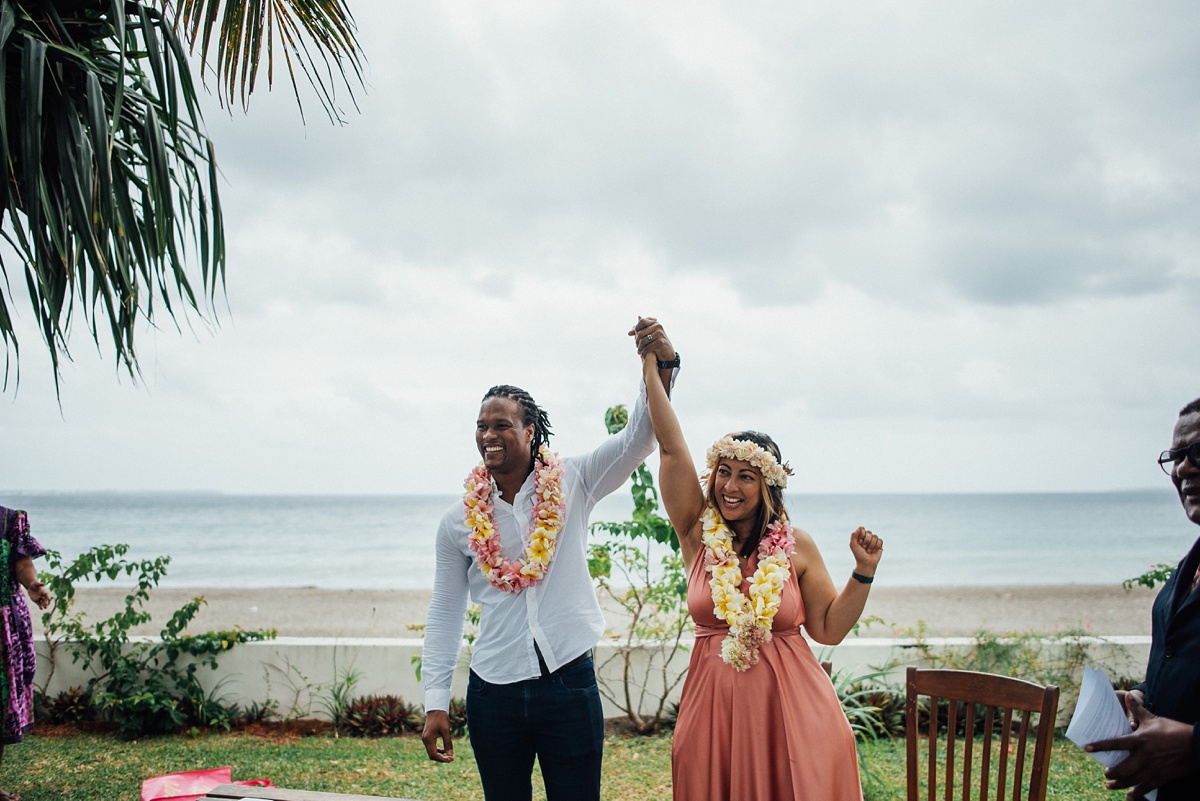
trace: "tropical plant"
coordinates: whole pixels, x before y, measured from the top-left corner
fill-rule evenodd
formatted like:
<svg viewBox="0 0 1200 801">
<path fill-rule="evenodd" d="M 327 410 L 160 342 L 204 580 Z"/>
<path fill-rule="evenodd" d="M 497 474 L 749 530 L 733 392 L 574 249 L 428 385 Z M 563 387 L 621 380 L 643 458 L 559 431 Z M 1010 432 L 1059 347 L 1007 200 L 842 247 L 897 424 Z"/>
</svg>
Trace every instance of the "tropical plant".
<svg viewBox="0 0 1200 801">
<path fill-rule="evenodd" d="M 156 641 L 134 640 L 130 630 L 152 620 L 145 608 L 150 592 L 166 574 L 169 556 L 138 561 L 126 559 L 128 545 L 98 545 L 68 563 L 55 551 L 46 552 L 50 571 L 39 576 L 51 593 L 52 603 L 42 616 L 48 651 L 46 678 L 39 692 L 45 698 L 62 648 L 94 675 L 82 691 L 99 714 L 117 723 L 121 734 L 131 738 L 142 734 L 174 731 L 190 721 L 210 726 L 233 715 L 216 695 L 219 684 L 207 693 L 201 688 L 198 670 L 217 668 L 217 655 L 241 643 L 268 640 L 277 636 L 274 629 L 211 631 L 195 635 L 184 633 L 205 601 L 196 596 L 173 613 Z M 125 597 L 123 608 L 108 618 L 94 622 L 73 607 L 77 584 L 88 581 L 114 580 L 123 574 L 134 579 L 135 585 Z"/>
<path fill-rule="evenodd" d="M 204 131 L 188 53 L 177 31 L 202 54 L 202 76 L 211 53 L 222 102 L 238 94 L 244 107 L 255 85 L 264 46 L 270 81 L 278 42 L 294 86 L 297 67 L 307 76 L 331 119 L 340 120 L 332 72 L 361 74 L 353 23 L 341 0 L 182 0 L 178 3 L 113 0 L 0 0 L 0 233 L 9 245 L 0 255 L 0 333 L 5 345 L 5 389 L 12 366 L 19 372 L 19 344 L 12 316 L 12 286 L 23 277 L 38 327 L 51 358 L 57 388 L 73 315 L 82 315 L 97 346 L 111 342 L 117 362 L 137 377 L 135 330 L 140 318 L 153 323 L 157 311 L 175 321 L 190 309 L 204 318 L 224 280 L 226 253 L 214 147 Z"/>
<path fill-rule="evenodd" d="M 592 531 L 616 535 L 623 539 L 595 544 L 590 547 L 589 568 L 600 589 L 623 610 L 628 621 L 623 633 L 612 637 L 613 655 L 597 666 L 600 693 L 624 712 L 636 732 L 647 735 L 673 723 L 675 715 L 669 701 L 686 674 L 686 670 L 672 670 L 672 665 L 687 649 L 681 640 L 692 624 L 686 605 L 686 576 L 671 523 L 658 514 L 659 498 L 650 472 L 643 462 L 632 475 L 633 512 L 629 521 L 593 523 Z M 605 422 L 610 435 L 620 431 L 629 421 L 624 406 L 608 409 Z M 621 680 L 610 683 L 606 678 L 609 664 L 616 663 Z M 656 558 L 656 544 L 671 544 L 672 550 Z M 615 567 L 620 575 L 619 583 L 614 583 L 612 576 Z"/>
<path fill-rule="evenodd" d="M 334 736 L 338 737 L 345 722 L 347 712 L 350 708 L 353 697 L 353 690 L 362 677 L 361 671 L 353 668 L 338 670 L 335 665 L 335 680 L 324 690 L 320 700 L 321 705 L 326 715 L 333 725 Z"/>
<path fill-rule="evenodd" d="M 208 67 L 210 54 L 214 56 L 218 92 L 223 104 L 231 103 L 236 94 L 245 109 L 255 86 L 264 48 L 267 56 L 268 87 L 273 83 L 275 48 L 280 48 L 297 103 L 303 110 L 296 77 L 297 68 L 304 73 L 331 121 L 344 122 L 344 116 L 337 99 L 336 84 L 343 83 L 353 104 L 353 85 L 348 79 L 347 70 L 352 71 L 357 82 L 361 82 L 362 63 L 353 20 L 343 0 L 179 0 L 175 4 L 178 14 L 176 19 L 193 51 L 199 46 L 203 71 Z"/>
</svg>

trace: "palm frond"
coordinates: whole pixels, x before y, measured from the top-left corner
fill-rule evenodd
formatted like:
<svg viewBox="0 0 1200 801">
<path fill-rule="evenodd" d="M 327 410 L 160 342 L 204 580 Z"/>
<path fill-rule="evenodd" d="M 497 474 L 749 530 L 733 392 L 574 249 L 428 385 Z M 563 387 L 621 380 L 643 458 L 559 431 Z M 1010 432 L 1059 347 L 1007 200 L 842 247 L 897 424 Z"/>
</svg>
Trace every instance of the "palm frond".
<svg viewBox="0 0 1200 801">
<path fill-rule="evenodd" d="M 117 0 L 77 0 L 50 5 L 0 0 L 0 231 L 20 260 L 31 304 L 53 363 L 56 386 L 73 314 L 83 315 L 98 346 L 111 343 L 118 363 L 136 377 L 135 329 L 139 319 L 153 320 L 156 304 L 174 321 L 183 308 L 201 313 L 223 283 L 225 254 L 213 148 L 201 128 L 200 111 L 185 52 L 172 24 L 155 5 Z M 9 267 L 0 256 L 0 331 L 6 351 L 5 388 L 12 356 L 19 353 L 9 306 L 11 295 Z M 202 296 L 194 290 L 187 266 L 195 250 L 199 251 Z"/>
<path fill-rule="evenodd" d="M 213 68 L 219 98 L 223 104 L 232 103 L 236 97 L 245 109 L 256 86 L 264 50 L 266 55 L 268 88 L 273 87 L 277 46 L 302 113 L 303 107 L 296 75 L 298 69 L 310 83 L 330 120 L 344 122 L 336 91 L 339 82 L 345 86 L 347 96 L 355 106 L 354 84 L 362 85 L 362 61 L 353 18 L 343 0 L 179 0 L 177 22 L 193 51 L 199 50 L 203 74 Z"/>
</svg>

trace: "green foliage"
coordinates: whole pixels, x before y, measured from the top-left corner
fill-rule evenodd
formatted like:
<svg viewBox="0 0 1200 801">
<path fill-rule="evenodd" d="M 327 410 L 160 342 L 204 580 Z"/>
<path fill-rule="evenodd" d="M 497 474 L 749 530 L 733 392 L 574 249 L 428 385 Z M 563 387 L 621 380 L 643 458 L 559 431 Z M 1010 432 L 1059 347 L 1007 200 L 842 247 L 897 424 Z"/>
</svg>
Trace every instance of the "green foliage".
<svg viewBox="0 0 1200 801">
<path fill-rule="evenodd" d="M 406 703 L 402 698 L 392 695 L 369 695 L 353 699 L 346 708 L 342 723 L 342 729 L 353 736 L 366 737 L 389 736 L 421 731 L 424 716 L 416 706 Z"/>
<path fill-rule="evenodd" d="M 598 666 L 598 684 L 603 695 L 624 711 L 636 732 L 647 735 L 673 723 L 674 713 L 667 700 L 683 680 L 686 670 L 672 671 L 671 667 L 687 647 L 680 642 L 692 623 L 686 607 L 686 577 L 677 539 L 669 521 L 657 514 L 660 502 L 651 474 L 643 462 L 632 475 L 633 512 L 630 521 L 593 523 L 592 533 L 602 532 L 628 540 L 593 544 L 589 549 L 589 570 L 599 589 L 623 610 L 628 620 L 624 633 L 613 638 L 613 655 Z M 622 430 L 629 420 L 623 405 L 608 409 L 605 421 L 610 435 Z M 621 681 L 614 687 L 603 677 L 609 664 L 614 662 L 621 670 Z M 674 550 L 656 560 L 654 544 L 667 542 Z M 639 652 L 647 658 L 644 668 L 634 667 Z M 615 568 L 619 581 L 612 581 Z"/>
<path fill-rule="evenodd" d="M 244 106 L 254 88 L 264 45 L 270 82 L 276 48 L 280 49 L 295 90 L 295 67 L 302 69 L 332 120 L 343 119 L 335 99 L 333 76 L 350 70 L 362 80 L 353 22 L 342 0 L 185 0 L 180 4 L 143 0 L 75 0 L 59 2 L 0 0 L 0 234 L 16 256 L 14 265 L 0 258 L 0 332 L 6 355 L 6 381 L 10 361 L 19 364 L 19 346 L 10 311 L 10 286 L 24 284 L 58 382 L 61 357 L 66 356 L 72 314 L 82 314 L 96 344 L 111 343 L 117 362 L 136 376 L 135 331 L 139 318 L 152 322 L 164 312 L 173 322 L 190 308 L 202 315 L 224 283 L 226 252 L 215 149 L 205 133 L 191 63 L 177 30 L 201 50 L 202 76 L 213 51 L 220 97 L 226 101 L 239 91 Z"/>
<path fill-rule="evenodd" d="M 686 606 L 686 579 L 681 555 L 675 551 L 662 556 L 655 570 L 649 541 L 638 544 L 610 543 L 591 546 L 593 553 L 604 551 L 606 561 L 618 568 L 622 584 L 614 585 L 610 576 L 595 576 L 600 590 L 620 606 L 628 619 L 624 632 L 613 637 L 613 655 L 598 665 L 599 687 L 602 694 L 625 712 L 635 731 L 648 735 L 672 723 L 675 718 L 667 699 L 685 678 L 686 670 L 671 669 L 681 655 L 686 659 L 686 647 L 681 640 L 692 625 Z M 611 662 L 619 666 L 621 679 L 615 687 L 602 677 Z M 640 653 L 645 659 L 644 668 L 637 668 L 635 655 Z"/>
<path fill-rule="evenodd" d="M 1164 583 L 1174 574 L 1175 566 L 1167 564 L 1153 564 L 1147 571 L 1140 575 L 1123 581 L 1122 585 L 1125 590 L 1131 590 L 1134 585 L 1152 588 Z"/>
<path fill-rule="evenodd" d="M 91 693 L 83 687 L 74 686 L 51 697 L 36 693 L 35 702 L 35 720 L 56 724 L 67 723 L 76 723 L 93 720 L 95 713 Z"/>
<path fill-rule="evenodd" d="M 215 696 L 202 690 L 197 671 L 217 668 L 217 655 L 241 643 L 274 639 L 274 629 L 249 631 L 238 629 L 189 635 L 184 632 L 205 601 L 201 596 L 193 599 L 172 614 L 157 640 L 133 639 L 130 630 L 152 620 L 144 605 L 166 572 L 170 557 L 141 560 L 127 560 L 128 545 L 98 545 L 67 564 L 56 551 L 47 552 L 49 572 L 40 576 L 53 598 L 42 618 L 51 662 L 41 692 L 44 697 L 60 650 L 64 649 L 94 675 L 85 689 L 98 713 L 118 724 L 119 732 L 128 737 L 175 731 L 189 723 L 227 727 L 230 713 Z M 125 597 L 123 608 L 108 618 L 93 622 L 73 607 L 78 582 L 113 580 L 123 575 L 134 579 L 134 586 Z"/>
<path fill-rule="evenodd" d="M 254 701 L 245 709 L 241 711 L 235 722 L 236 725 L 258 724 L 267 722 L 281 717 L 277 701 L 267 699 L 262 702 Z"/>
<path fill-rule="evenodd" d="M 678 552 L 679 546 L 670 522 L 657 513 L 660 507 L 659 497 L 650 470 L 642 462 L 633 473 L 631 490 L 634 506 L 630 521 L 615 522 L 603 521 L 595 523 L 590 527 L 593 533 L 599 531 L 633 540 L 644 538 L 656 542 L 669 545 Z M 618 405 L 607 410 L 605 421 L 610 436 L 622 430 L 628 422 L 628 414 L 624 406 Z"/>
<path fill-rule="evenodd" d="M 198 310 L 194 279 L 183 269 L 189 242 L 197 246 L 201 287 L 210 298 L 224 279 L 225 245 L 213 149 L 202 129 L 199 104 L 187 58 L 171 24 L 156 5 L 108 0 L 64 4 L 0 0 L 0 232 L 17 254 L 42 337 L 50 353 L 57 382 L 60 355 L 66 355 L 69 322 L 77 302 L 99 346 L 102 319 L 106 319 L 117 359 L 133 374 L 136 366 L 134 331 L 139 316 L 152 320 L 156 302 L 174 319 L 176 301 Z M 7 307 L 9 282 L 17 276 L 0 260 L 0 334 L 16 354 L 17 342 Z"/>
<path fill-rule="evenodd" d="M 912 653 L 929 667 L 980 671 L 1022 679 L 1043 685 L 1057 685 L 1060 690 L 1059 710 L 1072 710 L 1077 699 L 1084 666 L 1091 662 L 1091 653 L 1099 638 L 1082 630 L 1070 629 L 1048 633 L 1035 631 L 1000 633 L 989 630 L 979 630 L 965 647 L 932 649 L 927 640 L 923 620 L 913 632 L 905 632 L 915 639 Z"/>
<path fill-rule="evenodd" d="M 339 735 L 343 728 L 353 697 L 353 689 L 361 678 L 361 673 L 354 669 L 347 669 L 340 671 L 335 671 L 337 678 L 324 692 L 321 698 L 321 704 L 328 718 L 332 723 L 335 737 Z"/>
<path fill-rule="evenodd" d="M 277 46 L 283 53 L 284 61 L 298 104 L 300 100 L 294 68 L 299 67 L 317 94 L 322 105 L 332 121 L 343 121 L 332 82 L 333 66 L 345 81 L 353 102 L 352 88 L 345 74 L 348 66 L 360 83 L 362 67 L 353 20 L 345 3 L 340 0 L 310 0 L 287 2 L 260 0 L 183 0 L 178 4 L 180 25 L 193 49 L 200 44 L 202 73 L 208 69 L 210 53 L 215 38 L 215 66 L 218 96 L 227 105 L 238 95 L 244 109 L 254 88 L 263 50 L 266 45 L 268 83 L 272 81 L 275 67 L 274 52 Z M 321 59 L 319 64 L 310 52 L 306 36 L 310 39 Z"/>
<path fill-rule="evenodd" d="M 885 674 L 878 672 L 844 678 L 840 672 L 835 672 L 832 679 L 844 712 L 856 737 L 860 741 L 885 737 L 903 735 L 906 718 L 906 703 L 904 694 L 881 680 Z"/>
</svg>

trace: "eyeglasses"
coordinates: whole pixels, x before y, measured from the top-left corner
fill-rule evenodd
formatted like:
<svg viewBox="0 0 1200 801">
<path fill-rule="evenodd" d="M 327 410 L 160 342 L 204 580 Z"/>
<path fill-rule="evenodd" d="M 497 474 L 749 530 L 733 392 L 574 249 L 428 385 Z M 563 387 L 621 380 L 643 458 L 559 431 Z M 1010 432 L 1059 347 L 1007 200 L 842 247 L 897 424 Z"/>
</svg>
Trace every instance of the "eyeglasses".
<svg viewBox="0 0 1200 801">
<path fill-rule="evenodd" d="M 1159 455 L 1158 462 L 1163 471 L 1169 476 L 1175 477 L 1180 463 L 1186 458 L 1194 469 L 1200 470 L 1200 440 L 1182 448 L 1166 450 Z"/>
</svg>

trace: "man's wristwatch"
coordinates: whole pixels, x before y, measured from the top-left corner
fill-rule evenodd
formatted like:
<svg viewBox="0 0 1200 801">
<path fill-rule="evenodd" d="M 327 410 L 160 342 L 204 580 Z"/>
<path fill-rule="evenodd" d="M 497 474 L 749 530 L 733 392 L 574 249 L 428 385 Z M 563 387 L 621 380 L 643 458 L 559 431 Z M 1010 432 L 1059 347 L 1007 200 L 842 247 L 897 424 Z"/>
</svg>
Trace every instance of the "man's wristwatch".
<svg viewBox="0 0 1200 801">
<path fill-rule="evenodd" d="M 679 368 L 681 362 L 679 353 L 677 350 L 674 359 L 668 361 L 656 360 L 657 368 L 661 370 Z"/>
</svg>

